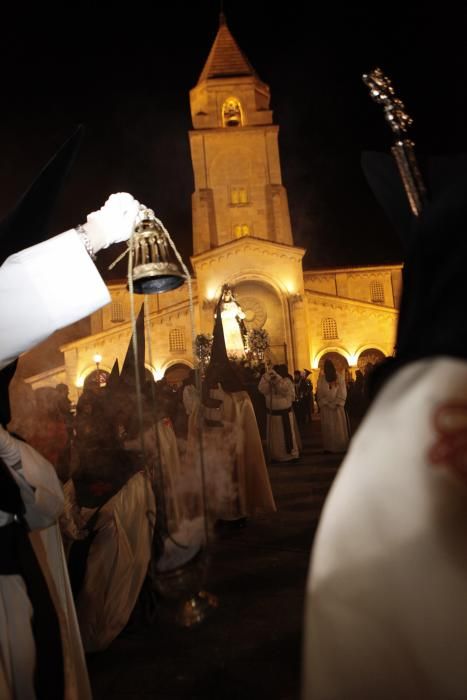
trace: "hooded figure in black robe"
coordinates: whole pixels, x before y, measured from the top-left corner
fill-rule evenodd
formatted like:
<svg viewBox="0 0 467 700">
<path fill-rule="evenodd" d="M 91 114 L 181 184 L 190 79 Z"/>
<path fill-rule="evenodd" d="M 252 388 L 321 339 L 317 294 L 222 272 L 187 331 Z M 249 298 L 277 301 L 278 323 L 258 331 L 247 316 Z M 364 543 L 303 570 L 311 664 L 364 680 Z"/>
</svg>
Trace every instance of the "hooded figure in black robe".
<svg viewBox="0 0 467 700">
<path fill-rule="evenodd" d="M 425 172 L 430 197 L 417 219 L 410 214 L 394 164 L 387 157 L 372 155 L 365 158 L 365 168 L 376 193 L 400 231 L 406 250 L 396 356 L 374 371 L 372 404 L 355 436 L 325 504 L 314 545 L 307 588 L 303 667 L 303 698 L 316 700 L 377 698 L 381 700 L 464 698 L 467 685 L 466 655 L 467 649 L 467 549 L 464 542 L 467 530 L 467 488 L 451 471 L 438 469 L 429 463 L 428 452 L 434 437 L 433 420 L 438 404 L 467 399 L 467 325 L 464 320 L 464 306 L 467 295 L 467 175 L 465 155 L 449 159 L 431 159 Z"/>
</svg>

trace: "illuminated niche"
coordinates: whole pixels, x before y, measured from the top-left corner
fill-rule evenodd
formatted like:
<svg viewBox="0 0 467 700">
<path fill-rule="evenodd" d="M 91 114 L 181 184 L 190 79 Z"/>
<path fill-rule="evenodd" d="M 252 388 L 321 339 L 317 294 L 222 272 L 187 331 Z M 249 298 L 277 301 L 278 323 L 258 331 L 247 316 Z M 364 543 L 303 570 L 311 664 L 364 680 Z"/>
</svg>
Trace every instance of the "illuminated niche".
<svg viewBox="0 0 467 700">
<path fill-rule="evenodd" d="M 222 123 L 224 127 L 234 127 L 243 125 L 243 115 L 240 101 L 234 97 L 229 97 L 224 102 L 222 108 Z"/>
</svg>

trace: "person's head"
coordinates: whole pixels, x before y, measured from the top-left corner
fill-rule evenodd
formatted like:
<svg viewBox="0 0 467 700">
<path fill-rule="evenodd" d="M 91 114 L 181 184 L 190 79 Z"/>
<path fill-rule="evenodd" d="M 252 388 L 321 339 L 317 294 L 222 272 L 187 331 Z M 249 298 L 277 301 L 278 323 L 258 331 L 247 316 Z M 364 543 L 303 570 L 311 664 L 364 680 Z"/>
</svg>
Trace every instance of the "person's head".
<svg viewBox="0 0 467 700">
<path fill-rule="evenodd" d="M 60 397 L 67 398 L 68 398 L 69 393 L 69 389 L 67 385 L 63 383 L 58 383 L 55 388 Z"/>
<path fill-rule="evenodd" d="M 294 380 L 297 381 L 299 380 L 301 376 L 301 372 L 299 370 L 295 370 L 294 373 Z"/>
<path fill-rule="evenodd" d="M 228 285 L 224 285 L 222 291 L 222 297 L 223 301 L 228 302 L 232 301 L 233 297 L 233 294 L 231 289 Z"/>
<path fill-rule="evenodd" d="M 333 382 L 337 380 L 337 374 L 336 369 L 332 361 L 328 359 L 326 359 L 324 365 L 324 375 L 326 379 L 326 381 L 331 382 Z"/>
<path fill-rule="evenodd" d="M 288 375 L 288 368 L 286 364 L 277 364 L 273 366 L 274 371 L 281 377 L 285 379 Z"/>
</svg>

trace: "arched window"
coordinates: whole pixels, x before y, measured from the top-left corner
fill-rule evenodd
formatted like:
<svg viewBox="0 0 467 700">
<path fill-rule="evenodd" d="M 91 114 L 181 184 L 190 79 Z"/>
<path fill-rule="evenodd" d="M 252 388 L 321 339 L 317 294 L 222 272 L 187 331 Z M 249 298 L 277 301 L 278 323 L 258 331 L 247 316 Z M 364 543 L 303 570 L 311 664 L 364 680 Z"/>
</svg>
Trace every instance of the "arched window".
<svg viewBox="0 0 467 700">
<path fill-rule="evenodd" d="M 250 235 L 250 229 L 248 225 L 246 224 L 238 224 L 234 226 L 234 233 L 236 238 L 239 238 Z"/>
<path fill-rule="evenodd" d="M 322 321 L 322 335 L 323 339 L 327 340 L 336 339 L 338 338 L 337 328 L 337 324 L 334 318 L 324 318 Z"/>
<path fill-rule="evenodd" d="M 124 312 L 124 307 L 123 303 L 116 301 L 112 301 L 111 308 L 111 323 L 120 323 L 125 321 Z"/>
<path fill-rule="evenodd" d="M 170 331 L 169 336 L 169 348 L 171 352 L 181 351 L 185 351 L 186 346 L 185 343 L 185 336 L 184 329 L 180 328 L 175 328 Z"/>
<path fill-rule="evenodd" d="M 234 127 L 243 125 L 242 111 L 240 102 L 237 98 L 233 97 L 228 97 L 224 102 L 222 108 L 222 122 L 223 126 L 228 127 Z"/>
<path fill-rule="evenodd" d="M 372 281 L 370 285 L 371 301 L 375 303 L 384 303 L 385 300 L 384 295 L 384 289 L 383 285 L 381 281 Z"/>
</svg>

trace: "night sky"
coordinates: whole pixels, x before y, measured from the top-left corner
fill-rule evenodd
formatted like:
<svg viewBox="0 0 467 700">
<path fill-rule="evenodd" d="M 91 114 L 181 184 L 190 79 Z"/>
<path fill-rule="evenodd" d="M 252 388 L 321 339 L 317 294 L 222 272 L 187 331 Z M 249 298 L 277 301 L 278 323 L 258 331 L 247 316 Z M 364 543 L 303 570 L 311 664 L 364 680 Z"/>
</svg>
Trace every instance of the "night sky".
<svg viewBox="0 0 467 700">
<path fill-rule="evenodd" d="M 386 21 L 357 7 L 330 3 L 326 10 L 310 3 L 286 2 L 271 10 L 271 3 L 225 0 L 224 9 L 230 30 L 262 80 L 270 85 L 275 123 L 279 124 L 283 179 L 288 192 L 295 242 L 307 248 L 306 267 L 391 263 L 401 261 L 401 250 L 396 236 L 372 196 L 361 173 L 360 154 L 363 149 L 388 150 L 392 139 L 380 108 L 371 101 L 360 75 L 378 65 L 390 76 L 416 123 L 412 133 L 420 152 L 447 153 L 467 150 L 467 54 L 464 12 L 448 16 L 414 4 L 401 15 L 391 11 L 391 3 L 377 5 L 388 13 Z M 79 122 L 86 126 L 85 140 L 52 220 L 51 234 L 82 222 L 88 212 L 100 207 L 111 192 L 126 190 L 157 212 L 186 258 L 191 254 L 191 197 L 193 181 L 187 132 L 191 127 L 188 92 L 196 84 L 217 31 L 220 2 L 206 1 L 195 3 L 171 2 L 148 13 L 136 5 L 98 17 L 89 11 L 70 19 L 64 14 L 55 15 L 59 30 L 53 30 L 48 16 L 11 19 L 3 24 L 1 46 L 0 215 L 5 215 L 39 169 Z M 101 270 L 119 251 L 114 248 L 100 256 Z M 125 268 L 121 264 L 113 275 L 122 278 Z"/>
</svg>

